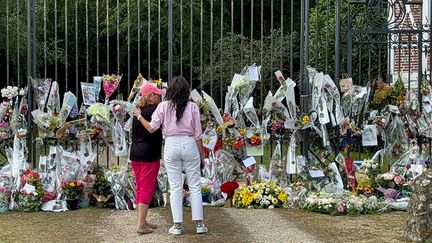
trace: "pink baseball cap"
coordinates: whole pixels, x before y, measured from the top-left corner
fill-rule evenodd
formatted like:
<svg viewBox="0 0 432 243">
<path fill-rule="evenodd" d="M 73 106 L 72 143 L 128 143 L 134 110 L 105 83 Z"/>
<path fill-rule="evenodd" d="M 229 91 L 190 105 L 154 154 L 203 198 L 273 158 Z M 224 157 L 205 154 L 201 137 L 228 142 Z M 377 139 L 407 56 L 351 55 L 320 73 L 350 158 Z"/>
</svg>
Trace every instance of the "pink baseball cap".
<svg viewBox="0 0 432 243">
<path fill-rule="evenodd" d="M 162 95 L 164 92 L 164 90 L 158 88 L 154 85 L 150 83 L 146 83 L 140 88 L 140 92 L 142 96 L 146 96 L 151 94 L 152 93 L 159 94 L 157 95 Z"/>
</svg>

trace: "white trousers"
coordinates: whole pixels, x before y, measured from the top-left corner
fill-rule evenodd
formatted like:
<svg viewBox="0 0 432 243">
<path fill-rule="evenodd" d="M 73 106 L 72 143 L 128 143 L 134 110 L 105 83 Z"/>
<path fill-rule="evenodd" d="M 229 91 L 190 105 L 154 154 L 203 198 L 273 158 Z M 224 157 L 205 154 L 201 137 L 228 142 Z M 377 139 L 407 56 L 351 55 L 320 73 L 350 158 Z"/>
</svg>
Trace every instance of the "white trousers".
<svg viewBox="0 0 432 243">
<path fill-rule="evenodd" d="M 164 156 L 164 162 L 167 172 L 170 189 L 170 197 L 171 209 L 174 223 L 183 223 L 183 188 L 182 169 L 184 169 L 186 176 L 186 182 L 189 188 L 190 192 L 192 215 L 192 220 L 203 220 L 203 208 L 200 178 L 201 180 L 200 165 L 200 154 L 194 137 L 184 136 L 181 135 L 177 136 L 170 136 L 165 138 Z"/>
</svg>

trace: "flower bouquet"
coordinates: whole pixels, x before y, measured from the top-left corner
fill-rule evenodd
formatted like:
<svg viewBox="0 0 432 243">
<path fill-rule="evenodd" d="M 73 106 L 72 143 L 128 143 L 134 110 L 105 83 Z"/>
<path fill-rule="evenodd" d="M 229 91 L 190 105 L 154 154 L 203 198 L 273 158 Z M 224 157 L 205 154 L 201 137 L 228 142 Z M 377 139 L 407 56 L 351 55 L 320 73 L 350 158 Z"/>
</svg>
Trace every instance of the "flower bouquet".
<svg viewBox="0 0 432 243">
<path fill-rule="evenodd" d="M 373 194 L 374 192 L 374 183 L 373 179 L 372 179 L 365 177 L 358 180 L 357 181 L 357 185 L 354 189 L 353 193 L 356 195 L 363 194 L 367 196 L 369 196 Z"/>
<path fill-rule="evenodd" d="M 118 210 L 131 209 L 129 202 L 133 201 L 135 193 L 134 192 L 134 188 L 128 175 L 128 172 L 126 168 L 121 168 L 118 166 L 113 166 L 107 171 L 106 176 L 107 180 L 110 184 L 113 195 L 114 193 L 115 205 Z"/>
<path fill-rule="evenodd" d="M 226 197 L 225 206 L 230 207 L 233 205 L 232 199 L 234 195 L 236 189 L 240 186 L 238 182 L 234 181 L 228 181 L 221 184 L 220 188 L 222 193 L 226 194 Z"/>
<path fill-rule="evenodd" d="M 360 179 L 362 177 L 374 178 L 377 176 L 380 167 L 379 160 L 373 159 L 366 159 L 362 161 L 361 165 L 357 168 L 355 173 L 356 175 L 356 179 Z"/>
<path fill-rule="evenodd" d="M 55 130 L 59 128 L 61 121 L 59 117 L 54 115 L 50 113 L 46 113 L 38 112 L 32 114 L 36 114 L 33 120 L 36 125 L 37 125 L 39 133 L 39 138 L 42 139 L 47 138 L 51 138 L 55 136 Z"/>
<path fill-rule="evenodd" d="M 42 199 L 44 195 L 43 185 L 41 181 L 38 173 L 28 170 L 21 175 L 20 181 L 22 186 L 20 190 L 14 195 L 14 199 L 17 204 L 17 211 L 28 212 L 40 211 L 42 204 Z"/>
<path fill-rule="evenodd" d="M 110 97 L 114 92 L 117 88 L 121 80 L 122 76 L 117 75 L 113 74 L 114 75 L 103 75 L 102 80 L 103 85 L 103 89 L 105 93 L 105 104 L 109 104 L 108 103 Z"/>
<path fill-rule="evenodd" d="M 12 177 L 6 174 L 0 174 L 0 213 L 8 212 L 10 200 L 11 195 L 12 183 Z"/>
<path fill-rule="evenodd" d="M 394 202 L 396 198 L 397 198 L 402 195 L 401 194 L 402 190 L 409 190 L 409 188 L 408 184 L 403 176 L 396 173 L 390 172 L 389 172 L 377 175 L 376 180 L 377 186 L 378 184 L 377 190 L 381 192 L 388 203 Z"/>
<path fill-rule="evenodd" d="M 79 200 L 84 196 L 84 183 L 79 181 L 64 181 L 62 184 L 61 188 L 66 200 L 67 206 L 69 210 L 76 210 L 78 207 Z"/>
<path fill-rule="evenodd" d="M 96 206 L 101 208 L 106 207 L 108 203 L 112 198 L 113 197 L 111 189 L 110 184 L 106 178 L 105 173 L 100 166 L 96 166 L 91 173 L 96 176 L 95 177 L 92 193 L 93 198 L 96 200 Z"/>
<path fill-rule="evenodd" d="M 1 89 L 1 96 L 10 100 L 19 95 L 19 91 L 18 87 L 14 86 L 8 86 L 5 88 Z"/>
<path fill-rule="evenodd" d="M 235 190 L 235 193 L 233 197 L 233 203 L 236 207 L 241 208 L 274 208 L 281 207 L 287 203 L 287 193 L 285 189 L 277 185 L 276 182 L 263 182 L 259 183 L 253 182 L 249 185 L 242 184 L 239 188 Z"/>
<path fill-rule="evenodd" d="M 312 192 L 299 204 L 302 209 L 334 215 L 349 215 L 353 216 L 362 214 L 366 214 L 380 212 L 386 209 L 386 203 L 374 196 L 368 197 L 361 195 L 357 196 L 353 195 L 348 192 L 342 194 L 338 194 L 319 192 Z"/>
<path fill-rule="evenodd" d="M 8 122 L 2 121 L 0 121 L 0 142 L 2 142 L 12 137 L 12 131 L 10 127 Z"/>
<path fill-rule="evenodd" d="M 42 110 L 45 105 L 47 97 L 48 97 L 49 93 L 49 89 L 51 85 L 52 81 L 51 79 L 32 79 L 32 85 L 34 92 L 36 100 L 37 105 L 39 110 Z"/>
</svg>

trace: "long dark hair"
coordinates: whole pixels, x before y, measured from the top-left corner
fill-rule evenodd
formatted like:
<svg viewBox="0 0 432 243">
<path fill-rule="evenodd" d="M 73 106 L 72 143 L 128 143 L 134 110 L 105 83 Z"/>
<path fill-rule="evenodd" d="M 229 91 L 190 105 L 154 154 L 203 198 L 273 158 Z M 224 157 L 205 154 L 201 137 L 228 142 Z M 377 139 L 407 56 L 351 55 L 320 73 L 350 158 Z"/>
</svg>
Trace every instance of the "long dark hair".
<svg viewBox="0 0 432 243">
<path fill-rule="evenodd" d="M 179 122 L 182 117 L 186 107 L 189 101 L 190 93 L 190 87 L 188 82 L 185 78 L 181 76 L 176 76 L 178 77 L 173 78 L 169 84 L 169 86 L 166 92 L 165 100 L 170 101 L 171 101 L 169 107 L 176 110 L 176 114 L 177 122 Z"/>
</svg>

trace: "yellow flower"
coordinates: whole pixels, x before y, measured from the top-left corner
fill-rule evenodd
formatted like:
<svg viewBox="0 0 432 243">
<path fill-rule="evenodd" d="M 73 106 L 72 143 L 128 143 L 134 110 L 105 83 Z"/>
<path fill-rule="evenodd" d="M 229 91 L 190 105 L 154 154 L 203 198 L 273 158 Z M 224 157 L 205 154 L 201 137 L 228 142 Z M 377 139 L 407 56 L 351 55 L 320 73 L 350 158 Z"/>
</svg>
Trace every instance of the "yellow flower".
<svg viewBox="0 0 432 243">
<path fill-rule="evenodd" d="M 308 115 L 304 115 L 301 120 L 301 124 L 304 125 L 308 124 L 310 121 L 310 119 Z"/>
<path fill-rule="evenodd" d="M 159 88 L 162 84 L 162 79 L 158 79 L 156 80 L 155 81 L 155 82 Z"/>
<path fill-rule="evenodd" d="M 71 182 L 70 181 L 69 186 L 74 187 L 77 185 L 73 182 Z"/>
<path fill-rule="evenodd" d="M 243 195 L 241 202 L 241 204 L 245 206 L 249 206 L 252 202 L 253 201 L 255 196 L 254 193 L 252 193 L 248 191 Z"/>
<path fill-rule="evenodd" d="M 278 201 L 279 199 L 282 203 L 286 203 L 287 201 L 287 195 L 285 190 L 281 190 L 281 191 L 278 196 Z"/>
<path fill-rule="evenodd" d="M 241 128 L 240 130 L 239 128 L 239 133 L 243 136 L 246 134 L 247 130 L 246 128 Z"/>
<path fill-rule="evenodd" d="M 224 128 L 220 125 L 218 127 L 217 125 L 216 131 L 219 135 L 220 134 L 223 132 Z"/>
</svg>

